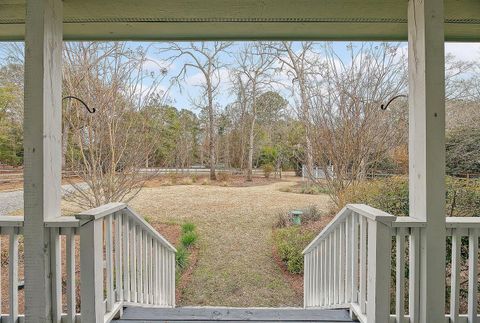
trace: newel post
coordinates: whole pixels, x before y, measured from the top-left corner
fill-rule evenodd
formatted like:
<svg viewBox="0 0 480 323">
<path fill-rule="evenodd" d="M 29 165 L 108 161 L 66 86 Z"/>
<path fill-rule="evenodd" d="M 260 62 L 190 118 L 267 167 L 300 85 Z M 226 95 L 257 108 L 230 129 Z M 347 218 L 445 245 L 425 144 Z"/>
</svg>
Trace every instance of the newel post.
<svg viewBox="0 0 480 323">
<path fill-rule="evenodd" d="M 368 220 L 368 250 L 367 254 L 368 260 L 367 285 L 367 307 L 366 311 L 369 323 L 378 323 L 389 322 L 390 314 L 390 290 L 391 268 L 391 228 L 385 224 L 374 220 Z"/>
<path fill-rule="evenodd" d="M 408 49 L 409 91 L 409 194 L 410 216 L 426 221 L 426 227 L 420 229 L 418 288 L 412 288 L 411 291 L 418 291 L 419 295 L 412 295 L 419 303 L 412 302 L 413 308 L 410 308 L 412 321 L 424 323 L 445 321 L 445 235 L 446 231 L 445 212 L 445 78 L 444 37 L 444 0 L 409 0 L 408 11 Z"/>
<path fill-rule="evenodd" d="M 104 308 L 103 301 L 104 297 L 103 274 L 103 219 L 92 219 L 85 223 L 80 228 L 80 265 L 81 269 L 80 273 L 81 285 L 81 314 L 82 322 L 103 322 L 104 316 Z M 84 220 L 85 216 L 80 218 Z"/>
</svg>

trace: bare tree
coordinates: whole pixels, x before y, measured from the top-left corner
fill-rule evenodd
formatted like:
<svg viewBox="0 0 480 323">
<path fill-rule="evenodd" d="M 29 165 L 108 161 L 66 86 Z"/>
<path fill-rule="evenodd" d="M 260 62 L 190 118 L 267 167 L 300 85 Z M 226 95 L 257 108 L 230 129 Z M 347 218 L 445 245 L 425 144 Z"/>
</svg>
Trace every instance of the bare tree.
<svg viewBox="0 0 480 323">
<path fill-rule="evenodd" d="M 400 142 L 407 131 L 406 114 L 395 109 L 381 110 L 380 105 L 396 95 L 406 93 L 407 77 L 405 56 L 398 46 L 386 44 L 361 44 L 356 47 L 351 44 L 347 47 L 348 57 L 344 59 L 337 54 L 330 44 L 326 44 L 322 51 L 321 77 L 318 81 L 312 109 L 313 124 L 315 128 L 313 139 L 315 147 L 315 160 L 324 170 L 333 200 L 338 204 L 340 194 L 349 186 L 365 175 L 366 170 Z M 333 166 L 333 173 L 329 171 L 329 166 Z"/>
<path fill-rule="evenodd" d="M 273 67 L 275 60 L 274 54 L 268 52 L 268 48 L 260 43 L 247 43 L 242 49 L 236 57 L 237 65 L 237 69 L 233 72 L 237 75 L 237 86 L 242 103 L 247 107 L 249 116 L 248 143 L 248 151 L 247 172 L 246 181 L 252 181 L 255 134 L 255 130 L 260 106 L 257 103 L 258 96 L 271 88 L 272 81 Z"/>
<path fill-rule="evenodd" d="M 153 148 L 154 136 L 148 129 L 148 116 L 142 111 L 152 96 L 162 95 L 158 88 L 160 79 L 166 74 L 162 67 L 156 76 L 145 71 L 146 53 L 143 49 L 132 50 L 123 43 L 106 43 L 90 42 L 88 43 L 67 43 L 64 68 L 64 88 L 66 93 L 82 99 L 95 113 L 90 113 L 77 101 L 72 101 L 69 110 L 65 111 L 64 128 L 70 129 L 63 132 L 68 143 L 67 162 L 75 173 L 81 179 L 81 183 L 72 182 L 75 191 L 66 198 L 82 206 L 93 207 L 114 201 L 128 201 L 137 194 L 148 177 L 141 170 Z M 149 86 L 144 85 L 149 77 Z"/>
<path fill-rule="evenodd" d="M 294 42 L 285 41 L 278 43 L 274 43 L 270 45 L 276 52 L 276 56 L 280 63 L 280 70 L 285 73 L 291 81 L 290 88 L 293 97 L 297 100 L 297 104 L 296 108 L 298 116 L 303 125 L 305 134 L 305 158 L 306 170 L 310 180 L 313 175 L 314 160 L 313 155 L 311 117 L 312 91 L 311 86 L 314 82 L 311 80 L 318 76 L 318 65 L 316 53 L 313 51 L 315 43 L 311 42 L 300 42 L 298 49 L 294 48 Z"/>
<path fill-rule="evenodd" d="M 160 53 L 174 53 L 166 59 L 171 62 L 177 61 L 183 59 L 181 68 L 179 72 L 172 80 L 181 87 L 181 81 L 185 81 L 190 69 L 200 72 L 203 78 L 201 86 L 203 94 L 199 102 L 194 104 L 200 107 L 206 107 L 208 118 L 208 137 L 210 176 L 211 180 L 216 180 L 216 175 L 215 171 L 216 165 L 216 148 L 215 119 L 216 111 L 215 102 L 215 97 L 221 83 L 221 71 L 227 66 L 222 60 L 221 55 L 226 53 L 228 49 L 232 44 L 231 42 L 217 42 L 181 43 L 171 42 L 168 47 L 160 48 Z"/>
</svg>

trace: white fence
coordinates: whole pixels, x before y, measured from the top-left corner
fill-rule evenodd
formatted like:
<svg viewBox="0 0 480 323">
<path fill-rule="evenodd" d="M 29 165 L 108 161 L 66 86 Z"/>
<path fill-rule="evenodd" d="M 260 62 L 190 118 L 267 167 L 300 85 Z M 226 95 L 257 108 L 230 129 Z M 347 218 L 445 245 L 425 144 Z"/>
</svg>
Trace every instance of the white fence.
<svg viewBox="0 0 480 323">
<path fill-rule="evenodd" d="M 61 217 L 46 221 L 45 226 L 49 232 L 52 251 L 50 264 L 52 269 L 52 314 L 54 322 L 80 322 L 80 316 L 83 322 L 108 322 L 121 313 L 123 306 L 131 304 L 144 306 L 149 305 L 163 307 L 175 307 L 175 248 L 144 220 L 123 203 L 112 203 L 80 214 L 75 217 Z M 24 216 L 0 216 L 0 234 L 8 237 L 8 301 L 9 313 L 1 313 L 1 322 L 24 322 L 24 316 L 19 314 L 19 237 L 23 235 Z M 80 281 L 77 281 L 78 271 L 76 260 L 79 252 L 80 262 Z M 80 287 L 81 306 L 77 306 L 77 287 Z M 62 282 L 66 286 L 62 292 Z M 62 263 L 62 254 L 66 255 Z M 0 285 L 0 303 L 2 291 Z"/>
<path fill-rule="evenodd" d="M 307 247 L 304 251 L 305 270 L 304 277 L 304 307 L 309 308 L 350 308 L 352 315 L 362 322 L 419 322 L 419 268 L 420 228 L 424 227 L 425 223 L 410 217 L 396 217 L 365 205 L 347 205 Z M 445 322 L 477 322 L 478 248 L 478 231 L 480 227 L 480 218 L 447 218 L 446 236 L 452 239 L 451 264 L 450 311 L 445 317 Z M 462 237 L 468 237 L 468 290 L 466 298 L 468 303 L 467 313 L 460 313 L 460 273 L 461 259 L 460 250 Z M 395 257 L 395 288 L 391 288 L 391 258 Z M 394 310 L 390 311 L 392 295 L 394 295 Z M 408 280 L 404 279 L 408 269 Z M 395 242 L 392 250 L 392 236 Z"/>
</svg>

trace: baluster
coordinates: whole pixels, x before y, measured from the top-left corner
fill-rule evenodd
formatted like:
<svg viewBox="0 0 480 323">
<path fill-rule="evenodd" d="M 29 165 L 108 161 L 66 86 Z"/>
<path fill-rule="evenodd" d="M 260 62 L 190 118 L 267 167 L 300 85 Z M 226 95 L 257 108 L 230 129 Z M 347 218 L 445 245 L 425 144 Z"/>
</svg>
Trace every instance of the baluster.
<svg viewBox="0 0 480 323">
<path fill-rule="evenodd" d="M 318 306 L 323 306 L 323 260 L 325 257 L 323 251 L 323 241 L 320 241 L 317 248 L 318 248 Z"/>
<path fill-rule="evenodd" d="M 138 238 L 137 247 L 138 259 L 137 264 L 138 268 L 137 269 L 138 278 L 137 283 L 137 302 L 142 303 L 143 301 L 143 254 L 142 241 L 143 233 L 140 228 L 141 227 L 137 226 L 137 240 Z"/>
<path fill-rule="evenodd" d="M 323 304 L 324 306 L 328 305 L 328 281 L 327 277 L 328 271 L 328 257 L 327 242 L 325 239 L 322 241 L 323 253 L 323 300 Z"/>
<path fill-rule="evenodd" d="M 405 309 L 405 292 L 404 294 L 405 286 L 405 230 L 402 228 L 398 228 L 396 236 L 396 319 L 398 323 L 403 323 L 404 319 Z"/>
<path fill-rule="evenodd" d="M 360 217 L 360 263 L 359 268 L 360 266 L 359 297 L 359 302 L 361 313 L 364 314 L 366 313 L 366 298 L 367 292 L 366 288 L 367 278 L 367 221 L 364 217 Z"/>
<path fill-rule="evenodd" d="M 310 288 L 309 284 L 309 280 L 310 270 L 309 263 L 310 253 L 307 253 L 304 258 L 305 263 L 304 266 L 304 307 L 306 308 L 310 306 L 310 297 L 309 288 Z"/>
<path fill-rule="evenodd" d="M 315 250 L 313 250 L 310 254 L 309 266 L 310 268 L 310 276 L 309 274 L 310 280 L 310 306 L 315 306 L 315 260 L 316 262 L 315 255 Z"/>
<path fill-rule="evenodd" d="M 351 263 L 352 268 L 351 273 L 351 301 L 355 303 L 358 302 L 358 254 L 359 250 L 358 241 L 358 216 L 356 213 L 352 213 L 351 217 L 352 221 L 351 234 L 352 235 L 351 242 Z"/>
<path fill-rule="evenodd" d="M 419 320 L 419 286 L 420 264 L 419 260 L 420 254 L 420 232 L 419 228 L 411 228 L 410 232 L 409 243 L 409 314 L 411 323 L 417 323 Z"/>
<path fill-rule="evenodd" d="M 122 256 L 123 252 L 122 247 L 122 216 L 121 212 L 116 212 L 115 215 L 115 273 L 116 302 L 119 301 L 123 301 L 123 295 L 124 297 L 122 282 L 123 261 Z"/>
<path fill-rule="evenodd" d="M 145 231 L 142 230 L 142 237 L 144 257 L 143 258 L 143 302 L 147 305 L 149 301 L 148 297 L 149 293 L 149 284 L 148 280 L 149 274 L 149 269 L 148 271 L 149 265 L 148 244 L 148 237 Z"/>
<path fill-rule="evenodd" d="M 57 323 L 61 323 L 62 303 L 61 268 L 61 264 L 60 237 L 59 228 L 50 228 L 51 254 L 51 262 L 52 278 L 51 282 L 52 290 L 52 321 Z"/>
<path fill-rule="evenodd" d="M 334 287 L 333 280 L 333 270 L 334 272 L 333 265 L 333 252 L 334 254 L 332 239 L 333 241 L 333 235 L 331 232 L 328 236 L 328 253 L 329 257 L 328 262 L 328 274 L 329 272 L 328 279 L 329 290 L 328 293 L 328 304 L 331 305 L 333 304 L 333 285 Z"/>
<path fill-rule="evenodd" d="M 316 283 L 315 287 L 316 291 L 316 302 L 315 306 L 320 306 L 321 300 L 320 302 L 321 292 L 321 250 L 319 245 L 318 244 L 315 250 L 316 250 Z"/>
<path fill-rule="evenodd" d="M 124 296 L 123 296 L 126 301 L 131 301 L 131 296 L 130 275 L 131 275 L 130 271 L 131 267 L 129 268 L 131 260 L 130 259 L 130 231 L 128 215 L 126 212 L 123 212 L 123 236 L 122 234 L 123 242 L 123 284 Z"/>
<path fill-rule="evenodd" d="M 154 265 L 153 244 L 153 238 L 150 237 L 148 241 L 149 246 L 149 260 L 150 258 L 149 267 L 149 303 L 152 304 L 154 303 L 153 296 L 154 298 L 154 288 L 153 273 Z"/>
<path fill-rule="evenodd" d="M 339 298 L 338 303 L 341 304 L 345 303 L 345 244 L 346 240 L 345 235 L 345 228 L 346 222 L 341 222 L 339 228 Z"/>
<path fill-rule="evenodd" d="M 67 311 L 66 321 L 69 323 L 75 323 L 76 313 L 76 291 L 75 252 L 75 232 L 74 228 L 66 228 L 66 270 L 67 276 L 66 289 Z"/>
<path fill-rule="evenodd" d="M 349 213 L 346 219 L 345 226 L 345 302 L 348 303 L 352 300 L 351 296 L 352 292 L 352 282 L 351 278 L 352 274 L 352 259 L 351 255 L 352 251 L 352 243 L 351 241 L 352 237 L 351 233 L 352 219 L 352 215 L 353 214 Z"/>
<path fill-rule="evenodd" d="M 155 240 L 153 240 L 153 291 L 153 304 L 158 304 L 158 242 Z"/>
<path fill-rule="evenodd" d="M 9 239 L 9 299 L 10 321 L 13 323 L 17 322 L 18 318 L 18 228 L 12 227 L 10 232 Z"/>
<path fill-rule="evenodd" d="M 333 273 L 334 277 L 333 282 L 334 285 L 333 290 L 333 304 L 338 304 L 339 298 L 339 231 L 338 227 L 334 229 L 333 236 L 333 249 L 334 255 L 333 253 L 334 258 L 333 267 Z"/>
<path fill-rule="evenodd" d="M 160 253 L 160 267 L 159 265 L 160 273 L 160 301 L 161 305 L 165 305 L 166 304 L 165 297 L 165 263 L 164 246 L 161 246 Z"/>
<path fill-rule="evenodd" d="M 473 323 L 477 322 L 477 307 L 478 299 L 477 297 L 478 293 L 477 289 L 478 289 L 478 229 L 469 229 L 469 253 L 468 262 L 469 260 L 468 269 L 468 322 Z"/>
<path fill-rule="evenodd" d="M 452 229 L 452 244 L 451 267 L 451 282 L 450 305 L 450 321 L 453 323 L 459 323 L 459 295 L 460 287 L 459 283 L 460 275 L 461 249 L 461 240 L 462 236 L 459 229 Z"/>
<path fill-rule="evenodd" d="M 106 249 L 106 312 L 111 312 L 113 308 L 114 300 L 113 272 L 113 254 L 112 250 L 113 246 L 112 225 L 112 219 L 113 215 L 109 213 L 105 220 L 106 224 L 105 233 L 106 235 L 105 239 Z"/>
<path fill-rule="evenodd" d="M 171 282 L 170 295 L 171 301 L 170 306 L 174 307 L 175 305 L 175 253 L 171 251 L 169 251 L 170 257 L 170 263 L 171 261 L 170 267 L 171 271 L 170 272 L 170 284 Z"/>
<path fill-rule="evenodd" d="M 130 265 L 130 275 L 131 295 L 131 301 L 136 302 L 138 298 L 137 293 L 137 239 L 136 226 L 134 222 L 132 220 L 131 227 L 131 237 L 130 242 L 131 240 Z"/>
</svg>

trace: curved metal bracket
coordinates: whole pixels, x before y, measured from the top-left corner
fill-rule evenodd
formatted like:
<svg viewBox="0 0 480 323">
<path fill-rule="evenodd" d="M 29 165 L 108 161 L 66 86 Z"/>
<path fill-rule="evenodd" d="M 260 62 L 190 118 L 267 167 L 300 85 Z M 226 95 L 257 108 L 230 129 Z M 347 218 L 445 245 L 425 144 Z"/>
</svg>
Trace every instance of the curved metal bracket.
<svg viewBox="0 0 480 323">
<path fill-rule="evenodd" d="M 79 102 L 85 107 L 88 112 L 92 114 L 96 112 L 96 110 L 95 108 L 91 108 L 81 99 L 77 97 L 73 96 L 67 96 L 62 98 L 62 101 L 69 99 L 73 99 L 78 101 Z"/>
<path fill-rule="evenodd" d="M 405 98 L 409 98 L 407 97 L 409 96 L 402 94 L 395 96 L 390 99 L 386 104 L 382 104 L 380 107 L 381 110 L 386 110 L 391 103 L 395 100 L 401 97 Z"/>
</svg>

